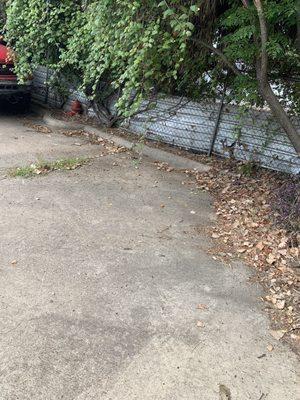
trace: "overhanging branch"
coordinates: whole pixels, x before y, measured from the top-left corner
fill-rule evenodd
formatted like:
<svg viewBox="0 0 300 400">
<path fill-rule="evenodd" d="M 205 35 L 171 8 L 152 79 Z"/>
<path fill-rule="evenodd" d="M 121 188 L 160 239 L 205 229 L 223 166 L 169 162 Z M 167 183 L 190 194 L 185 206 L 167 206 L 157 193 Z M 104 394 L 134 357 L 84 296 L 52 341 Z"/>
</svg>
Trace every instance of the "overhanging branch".
<svg viewBox="0 0 300 400">
<path fill-rule="evenodd" d="M 206 48 L 210 50 L 218 56 L 223 62 L 234 74 L 239 76 L 242 74 L 240 70 L 232 63 L 220 49 L 213 47 L 215 46 L 210 45 L 204 41 L 200 39 L 192 39 L 192 40 L 195 44 L 199 44 L 201 46 Z"/>
</svg>

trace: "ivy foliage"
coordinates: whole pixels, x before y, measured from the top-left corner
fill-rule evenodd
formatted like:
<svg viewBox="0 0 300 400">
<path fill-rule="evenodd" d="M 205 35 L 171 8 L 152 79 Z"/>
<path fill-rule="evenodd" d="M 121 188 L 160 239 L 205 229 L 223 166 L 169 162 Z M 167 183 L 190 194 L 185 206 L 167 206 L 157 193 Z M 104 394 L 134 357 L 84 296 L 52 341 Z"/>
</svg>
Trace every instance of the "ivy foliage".
<svg viewBox="0 0 300 400">
<path fill-rule="evenodd" d="M 6 18 L 6 0 L 0 0 L 0 36 L 1 34 L 5 24 Z"/>
<path fill-rule="evenodd" d="M 197 99 L 206 96 L 213 96 L 226 86 L 226 94 L 237 103 L 262 104 L 256 78 L 256 61 L 260 50 L 258 17 L 252 0 L 249 7 L 244 7 L 241 0 L 162 0 L 14 0 L 10 0 L 7 12 L 6 36 L 18 54 L 16 70 L 21 80 L 26 78 L 37 66 L 44 65 L 59 73 L 82 90 L 92 99 L 103 105 L 103 98 L 108 95 L 118 96 L 118 112 L 126 117 L 137 111 L 143 98 L 159 92 L 184 95 Z M 276 88 L 279 99 L 288 104 L 291 110 L 299 110 L 299 93 L 296 81 L 300 68 L 300 58 L 297 49 L 297 0 L 264 0 L 264 9 L 269 31 L 268 49 L 269 61 L 269 79 Z M 228 67 L 229 62 L 242 72 L 237 76 Z M 213 51 L 212 47 L 221 50 L 228 64 Z"/>
</svg>

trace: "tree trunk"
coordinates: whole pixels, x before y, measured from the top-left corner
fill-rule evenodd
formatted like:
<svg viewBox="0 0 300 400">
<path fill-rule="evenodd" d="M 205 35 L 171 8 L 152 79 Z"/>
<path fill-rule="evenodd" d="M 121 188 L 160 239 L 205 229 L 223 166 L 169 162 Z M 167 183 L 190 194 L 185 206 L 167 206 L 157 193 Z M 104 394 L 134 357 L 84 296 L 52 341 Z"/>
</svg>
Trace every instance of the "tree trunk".
<svg viewBox="0 0 300 400">
<path fill-rule="evenodd" d="M 111 128 L 113 127 L 120 121 L 121 117 L 115 114 L 112 114 L 108 108 L 100 104 L 96 101 L 92 101 L 91 103 L 93 110 L 95 113 L 97 118 L 101 125 L 105 126 L 107 128 Z"/>
<path fill-rule="evenodd" d="M 299 156 L 300 154 L 300 136 L 292 122 L 289 116 L 282 106 L 278 99 L 274 93 L 269 83 L 264 81 L 260 77 L 260 72 L 258 71 L 258 77 L 261 95 L 266 102 L 269 106 L 273 114 L 279 123 L 286 133 L 296 151 Z"/>
<path fill-rule="evenodd" d="M 298 0 L 297 1 L 297 32 L 296 43 L 296 47 L 299 53 L 300 53 L 300 1 Z"/>
<path fill-rule="evenodd" d="M 286 133 L 298 155 L 300 155 L 300 133 L 298 133 L 289 116 L 279 101 L 272 89 L 268 80 L 268 65 L 267 42 L 268 38 L 267 29 L 267 23 L 264 14 L 261 0 L 254 0 L 254 2 L 258 15 L 260 27 L 261 39 L 261 54 L 258 60 L 256 70 L 257 68 L 257 77 L 261 95 L 269 106 L 273 114 L 280 124 Z"/>
</svg>

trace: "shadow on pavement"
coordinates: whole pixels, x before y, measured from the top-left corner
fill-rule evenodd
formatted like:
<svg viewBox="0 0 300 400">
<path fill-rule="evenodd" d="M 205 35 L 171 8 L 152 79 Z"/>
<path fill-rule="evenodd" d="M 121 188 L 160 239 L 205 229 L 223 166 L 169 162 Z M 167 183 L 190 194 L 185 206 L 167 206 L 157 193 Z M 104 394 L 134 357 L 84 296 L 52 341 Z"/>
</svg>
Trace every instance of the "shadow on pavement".
<svg viewBox="0 0 300 400">
<path fill-rule="evenodd" d="M 23 116 L 27 115 L 31 113 L 30 106 L 30 104 L 24 105 L 25 104 L 20 104 L 18 103 L 14 104 L 3 99 L 2 101 L 0 98 L 0 117 L 3 116 L 9 116 L 14 115 L 19 116 Z"/>
</svg>

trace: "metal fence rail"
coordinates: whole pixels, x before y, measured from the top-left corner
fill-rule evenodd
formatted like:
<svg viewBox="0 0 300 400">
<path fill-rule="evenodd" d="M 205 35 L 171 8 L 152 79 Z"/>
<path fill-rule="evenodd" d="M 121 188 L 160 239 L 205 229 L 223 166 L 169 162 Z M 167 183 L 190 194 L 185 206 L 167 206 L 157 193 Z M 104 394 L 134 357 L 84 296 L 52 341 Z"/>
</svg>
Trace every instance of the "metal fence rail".
<svg viewBox="0 0 300 400">
<path fill-rule="evenodd" d="M 224 105 L 220 111 L 220 103 L 203 101 L 198 103 L 175 97 L 166 97 L 157 101 L 155 108 L 137 115 L 127 122 L 127 127 L 131 132 L 143 135 L 150 139 L 157 140 L 187 149 L 202 152 L 209 152 L 214 134 L 216 135 L 213 152 L 228 157 L 233 153 L 235 158 L 241 160 L 253 160 L 259 162 L 263 166 L 271 169 L 295 174 L 300 173 L 300 160 L 286 135 L 268 111 L 252 109 L 246 113 L 241 113 L 241 108 L 233 105 Z M 35 74 L 34 81 L 33 100 L 39 103 L 44 103 L 46 96 L 46 90 L 45 86 L 46 72 L 45 68 L 40 68 Z M 61 100 L 53 90 L 49 89 L 47 103 L 51 107 L 57 107 L 61 106 Z M 64 107 L 68 109 L 72 100 L 78 98 L 84 105 L 89 103 L 82 93 L 71 91 L 70 96 Z M 293 121 L 300 130 L 300 120 L 298 119 Z M 94 113 L 89 110 L 90 115 Z"/>
</svg>

